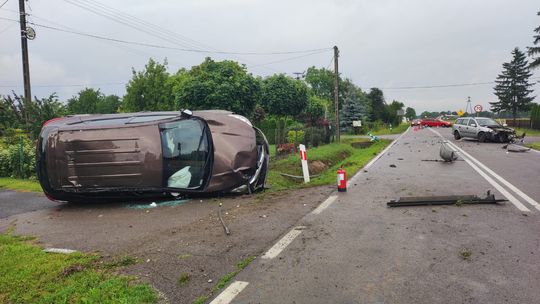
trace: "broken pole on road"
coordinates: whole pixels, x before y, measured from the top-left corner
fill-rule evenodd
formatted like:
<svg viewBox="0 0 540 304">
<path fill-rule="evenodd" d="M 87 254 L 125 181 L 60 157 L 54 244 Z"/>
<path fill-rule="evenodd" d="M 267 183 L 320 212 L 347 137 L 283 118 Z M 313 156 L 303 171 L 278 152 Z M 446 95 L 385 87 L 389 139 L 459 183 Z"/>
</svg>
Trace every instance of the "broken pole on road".
<svg viewBox="0 0 540 304">
<path fill-rule="evenodd" d="M 413 197 L 401 197 L 397 200 L 392 200 L 386 203 L 388 207 L 396 207 L 419 206 L 442 205 L 456 205 L 458 206 L 468 204 L 497 204 L 508 200 L 504 199 L 495 199 L 494 195 L 489 191 L 488 191 L 485 198 L 481 198 L 476 195 L 466 195 L 444 196 L 435 196 Z"/>
</svg>

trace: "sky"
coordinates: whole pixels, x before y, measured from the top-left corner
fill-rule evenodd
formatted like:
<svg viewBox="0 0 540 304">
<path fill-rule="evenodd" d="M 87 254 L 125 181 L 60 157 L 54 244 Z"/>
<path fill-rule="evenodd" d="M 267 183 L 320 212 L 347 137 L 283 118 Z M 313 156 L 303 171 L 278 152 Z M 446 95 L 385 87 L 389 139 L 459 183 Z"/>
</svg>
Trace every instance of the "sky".
<svg viewBox="0 0 540 304">
<path fill-rule="evenodd" d="M 387 101 L 398 100 L 418 111 L 454 111 L 465 109 L 467 97 L 471 97 L 472 105 L 481 104 L 486 110 L 496 98 L 493 94 L 493 84 L 430 88 L 421 87 L 492 82 L 501 71 L 503 63 L 511 60 L 511 52 L 516 46 L 523 50 L 532 45 L 534 28 L 540 25 L 540 3 L 536 0 L 449 0 L 445 1 L 421 0 L 355 0 L 185 0 L 152 1 L 130 0 L 28 0 L 27 5 L 28 21 L 35 23 L 36 39 L 29 42 L 30 71 L 33 95 L 44 98 L 55 91 L 63 102 L 85 87 L 99 88 L 105 94 L 125 95 L 125 85 L 132 76 L 132 69 L 141 70 L 150 57 L 162 62 L 167 59 L 169 72 L 198 65 L 208 56 L 218 60 L 230 59 L 245 64 L 251 74 L 265 76 L 280 73 L 304 72 L 310 66 L 333 68 L 333 45 L 340 49 L 339 72 L 364 90 L 374 87 L 382 88 Z M 18 23 L 6 19 L 18 19 L 18 0 L 8 0 L 0 10 L 0 95 L 23 93 L 21 51 Z M 42 27 L 43 25 L 60 29 L 168 48 L 158 48 L 97 39 Z M 533 72 L 534 81 L 540 81 L 540 69 Z M 267 53 L 309 51 L 317 51 L 268 55 Z M 215 53 L 205 51 L 244 53 L 240 55 Z M 540 97 L 540 83 L 533 87 Z M 198 50 L 203 52 L 182 51 L 178 49 Z"/>
</svg>

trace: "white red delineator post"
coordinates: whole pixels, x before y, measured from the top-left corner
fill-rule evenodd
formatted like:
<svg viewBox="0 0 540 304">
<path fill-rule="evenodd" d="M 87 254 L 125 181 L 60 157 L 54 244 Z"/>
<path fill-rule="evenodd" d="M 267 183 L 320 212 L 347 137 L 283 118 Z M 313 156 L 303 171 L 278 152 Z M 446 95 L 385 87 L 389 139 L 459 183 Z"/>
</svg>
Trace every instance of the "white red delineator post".
<svg viewBox="0 0 540 304">
<path fill-rule="evenodd" d="M 310 182 L 309 170 L 308 167 L 307 158 L 307 154 L 305 145 L 301 144 L 299 145 L 300 155 L 301 161 L 304 179 L 305 184 Z"/>
</svg>

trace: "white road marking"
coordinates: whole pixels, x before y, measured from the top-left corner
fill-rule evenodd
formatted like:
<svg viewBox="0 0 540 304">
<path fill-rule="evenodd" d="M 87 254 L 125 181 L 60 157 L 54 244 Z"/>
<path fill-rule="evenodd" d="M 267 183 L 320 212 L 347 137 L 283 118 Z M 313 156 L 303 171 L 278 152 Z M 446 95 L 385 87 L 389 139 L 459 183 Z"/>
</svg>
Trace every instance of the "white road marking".
<svg viewBox="0 0 540 304">
<path fill-rule="evenodd" d="M 69 254 L 77 252 L 77 250 L 68 249 L 62 248 L 46 248 L 42 251 L 49 253 L 56 253 Z"/>
<path fill-rule="evenodd" d="M 241 292 L 242 292 L 245 287 L 249 284 L 249 282 L 239 281 L 235 281 L 230 285 L 211 302 L 209 303 L 212 304 L 227 304 L 231 303 L 234 298 Z"/>
<path fill-rule="evenodd" d="M 515 197 L 511 194 L 503 187 L 484 172 L 477 166 L 473 163 L 473 159 L 470 155 L 454 144 L 448 140 L 448 144 L 460 152 L 463 159 L 478 173 L 485 179 L 513 204 L 522 212 L 529 212 L 530 210 L 525 206 Z M 444 138 L 439 132 L 430 128 L 430 130 L 439 136 L 439 137 Z M 476 163 L 477 162 L 485 168 L 494 173 L 494 172 L 490 170 L 478 161 L 476 159 Z M 501 178 L 503 177 L 493 175 L 496 178 Z"/>
<path fill-rule="evenodd" d="M 464 155 L 465 155 L 487 172 L 497 179 L 515 193 L 537 209 L 540 210 L 540 204 L 509 182 L 499 175 L 486 166 L 459 147 L 453 143 L 450 142 L 451 146 L 452 146 L 459 151 Z"/>
<path fill-rule="evenodd" d="M 302 226 L 298 226 L 296 227 L 290 231 L 284 236 L 272 247 L 260 258 L 264 259 L 272 259 L 279 255 L 297 236 L 301 234 L 302 230 L 306 227 Z"/>
<path fill-rule="evenodd" d="M 410 127 L 409 127 L 389 145 L 381 152 L 356 173 L 347 183 L 347 187 L 349 187 L 355 180 L 359 178 L 363 171 L 361 170 L 366 170 L 370 167 L 392 148 L 401 138 L 404 135 L 409 131 Z"/>
<path fill-rule="evenodd" d="M 334 195 L 329 197 L 315 209 L 310 213 L 313 214 L 315 214 L 313 215 L 319 214 L 332 204 L 337 198 L 337 195 Z"/>
</svg>

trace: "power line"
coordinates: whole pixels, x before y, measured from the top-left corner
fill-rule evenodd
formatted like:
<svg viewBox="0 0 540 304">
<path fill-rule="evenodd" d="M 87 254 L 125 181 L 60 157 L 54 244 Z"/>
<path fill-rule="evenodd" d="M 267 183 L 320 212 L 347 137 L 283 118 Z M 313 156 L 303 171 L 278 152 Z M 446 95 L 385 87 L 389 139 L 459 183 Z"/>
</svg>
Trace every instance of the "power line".
<svg viewBox="0 0 540 304">
<path fill-rule="evenodd" d="M 413 86 L 390 87 L 380 87 L 380 89 L 389 90 L 399 90 L 418 89 L 422 89 L 443 88 L 459 87 L 476 86 L 493 84 L 497 83 L 494 81 L 490 81 L 488 82 L 479 82 L 467 83 L 449 84 L 435 85 Z M 530 79 L 536 80 L 534 79 L 540 79 L 540 77 L 534 77 Z M 371 86 L 374 87 L 378 87 L 376 86 Z"/>
<path fill-rule="evenodd" d="M 0 6 L 1 9 L 9 0 L 7 0 L 3 2 Z"/>
<path fill-rule="evenodd" d="M 125 82 L 108 82 L 110 83 L 105 83 L 85 84 L 44 84 L 32 85 L 32 87 L 45 87 L 43 88 L 50 87 L 86 87 L 107 86 L 124 85 L 127 83 Z M 0 85 L 0 87 L 5 88 L 15 88 L 22 87 L 22 85 Z"/>
<path fill-rule="evenodd" d="M 249 66 L 247 67 L 252 68 L 259 67 L 268 65 L 273 64 L 280 63 L 297 59 L 313 55 L 322 53 L 327 51 L 331 49 L 325 49 L 323 50 L 322 50 L 315 52 L 298 56 L 291 57 L 283 59 L 255 65 Z"/>
</svg>

